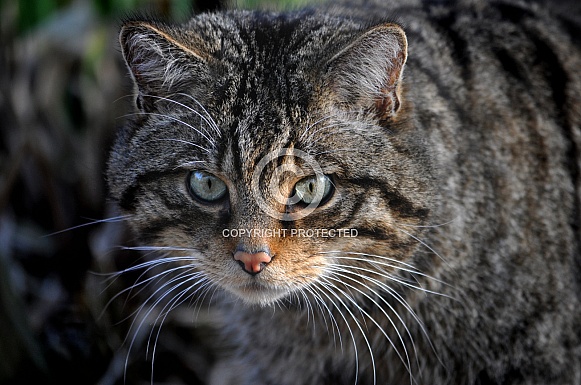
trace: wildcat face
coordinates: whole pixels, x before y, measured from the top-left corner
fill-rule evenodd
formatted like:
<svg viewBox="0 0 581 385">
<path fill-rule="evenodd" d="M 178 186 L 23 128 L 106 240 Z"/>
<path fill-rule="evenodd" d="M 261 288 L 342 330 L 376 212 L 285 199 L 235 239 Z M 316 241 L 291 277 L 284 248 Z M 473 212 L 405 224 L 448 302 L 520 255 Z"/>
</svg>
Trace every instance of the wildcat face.
<svg viewBox="0 0 581 385">
<path fill-rule="evenodd" d="M 214 369 L 228 378 L 219 384 L 406 383 L 460 384 L 509 383 L 579 383 L 579 193 L 581 80 L 577 74 L 581 64 L 576 17 L 543 11 L 540 5 L 514 1 L 390 2 L 330 5 L 325 11 L 278 14 L 239 11 L 200 15 L 180 28 L 144 21 L 127 22 L 121 32 L 121 47 L 135 84 L 137 111 L 121 131 L 111 154 L 108 172 L 109 191 L 127 216 L 143 250 L 156 252 L 139 267 L 153 273 L 129 289 L 149 284 L 154 292 L 139 308 L 134 325 L 138 329 L 154 314 L 148 307 L 163 308 L 156 320 L 161 324 L 168 311 L 195 295 L 203 298 L 217 288 L 242 301 L 219 301 L 216 329 L 236 350 Z M 370 14 L 379 17 L 391 11 L 400 15 L 406 34 L 395 24 L 369 23 Z M 342 229 L 357 236 L 325 236 L 323 232 Z M 278 307 L 237 306 L 240 302 Z"/>
<path fill-rule="evenodd" d="M 406 37 L 399 27 L 388 23 L 364 30 L 346 21 L 335 21 L 332 31 L 319 18 L 306 13 L 283 16 L 236 12 L 217 15 L 201 15 L 182 27 L 169 27 L 156 23 L 128 22 L 121 32 L 122 50 L 136 84 L 138 110 L 119 137 L 111 157 L 108 175 L 112 195 L 131 217 L 130 222 L 144 246 L 158 248 L 165 258 L 180 258 L 179 264 L 194 267 L 205 279 L 249 303 L 270 304 L 293 293 L 298 296 L 332 288 L 340 292 L 352 286 L 372 286 L 378 277 L 397 276 L 418 245 L 417 237 L 429 213 L 431 176 L 425 153 L 409 144 L 418 142 L 407 116 L 411 107 L 400 84 L 407 53 Z M 357 237 L 299 236 L 299 230 L 323 231 L 352 228 Z M 252 232 L 252 236 L 240 236 L 240 230 Z M 347 278 L 347 286 L 337 278 L 338 274 Z"/>
</svg>

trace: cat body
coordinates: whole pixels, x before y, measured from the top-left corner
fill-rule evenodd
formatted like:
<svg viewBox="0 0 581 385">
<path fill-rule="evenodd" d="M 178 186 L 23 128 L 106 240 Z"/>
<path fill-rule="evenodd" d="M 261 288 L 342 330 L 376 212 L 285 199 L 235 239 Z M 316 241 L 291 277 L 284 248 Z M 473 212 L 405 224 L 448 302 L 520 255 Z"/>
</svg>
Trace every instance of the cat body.
<svg viewBox="0 0 581 385">
<path fill-rule="evenodd" d="M 210 295 L 221 319 L 218 328 L 233 352 L 218 365 L 210 381 L 223 384 L 485 384 L 581 384 L 580 174 L 581 158 L 581 53 L 577 16 L 517 2 L 395 2 L 336 5 L 323 9 L 286 13 L 235 11 L 199 15 L 181 27 L 143 21 L 127 21 L 121 32 L 121 47 L 136 84 L 138 112 L 121 132 L 111 154 L 108 175 L 110 189 L 142 245 L 159 251 L 159 261 L 175 274 L 166 287 L 169 298 Z M 300 201 L 282 201 L 273 193 L 273 179 L 280 196 L 288 198 L 299 192 Z M 319 197 L 304 198 L 305 181 L 319 193 Z M 329 236 L 330 229 L 346 229 L 345 236 Z M 299 228 L 320 236 L 297 236 Z M 240 236 L 240 230 L 268 230 Z"/>
</svg>

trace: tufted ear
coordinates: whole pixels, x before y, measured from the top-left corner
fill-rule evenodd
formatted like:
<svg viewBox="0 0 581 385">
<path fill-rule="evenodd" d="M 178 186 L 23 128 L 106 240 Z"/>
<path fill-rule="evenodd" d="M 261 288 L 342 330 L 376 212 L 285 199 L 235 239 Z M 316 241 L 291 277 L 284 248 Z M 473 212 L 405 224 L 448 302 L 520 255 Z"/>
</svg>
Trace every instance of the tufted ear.
<svg viewBox="0 0 581 385">
<path fill-rule="evenodd" d="M 123 56 L 137 87 L 137 106 L 143 110 L 150 110 L 159 98 L 181 92 L 189 91 L 193 88 L 201 85 L 208 77 L 208 67 L 203 54 L 192 46 L 196 43 L 171 28 L 160 24 L 138 21 L 140 22 L 128 22 L 122 27 L 119 38 Z"/>
<path fill-rule="evenodd" d="M 402 28 L 394 24 L 383 24 L 374 27 L 364 33 L 337 54 L 328 62 L 329 74 L 328 80 L 337 103 L 342 107 L 349 110 L 361 110 L 374 113 L 378 120 L 385 121 L 395 117 L 401 106 L 401 83 L 402 75 L 407 56 L 407 39 Z"/>
</svg>

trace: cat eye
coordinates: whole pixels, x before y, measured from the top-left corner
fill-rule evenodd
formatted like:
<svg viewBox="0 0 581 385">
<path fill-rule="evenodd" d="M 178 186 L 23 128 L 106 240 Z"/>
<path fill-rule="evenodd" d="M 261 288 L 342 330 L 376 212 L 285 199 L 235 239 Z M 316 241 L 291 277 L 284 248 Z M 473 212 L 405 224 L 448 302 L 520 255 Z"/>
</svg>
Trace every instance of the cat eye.
<svg viewBox="0 0 581 385">
<path fill-rule="evenodd" d="M 333 190 L 333 185 L 329 176 L 323 175 L 315 175 L 304 178 L 297 182 L 294 188 L 295 196 L 300 200 L 296 203 L 301 202 L 308 205 L 313 204 L 317 205 L 326 202 L 332 194 Z"/>
<path fill-rule="evenodd" d="M 225 183 L 214 175 L 200 171 L 195 171 L 190 174 L 189 179 L 189 189 L 192 195 L 202 201 L 209 202 L 216 202 L 223 198 L 227 192 L 227 188 Z"/>
</svg>

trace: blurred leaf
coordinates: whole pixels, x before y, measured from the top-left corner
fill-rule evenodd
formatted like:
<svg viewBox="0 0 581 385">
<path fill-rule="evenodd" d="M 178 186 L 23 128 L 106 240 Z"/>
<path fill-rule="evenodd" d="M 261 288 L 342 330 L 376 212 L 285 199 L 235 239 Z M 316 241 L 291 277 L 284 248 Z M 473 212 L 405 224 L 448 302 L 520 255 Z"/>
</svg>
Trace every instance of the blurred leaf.
<svg viewBox="0 0 581 385">
<path fill-rule="evenodd" d="M 145 0 L 92 0 L 95 7 L 99 12 L 102 15 L 120 14 L 121 13 L 130 11 L 145 3 Z"/>
<path fill-rule="evenodd" d="M 193 1 L 189 0 L 173 0 L 172 5 L 171 14 L 173 19 L 179 20 L 183 20 L 191 15 L 192 11 L 192 6 Z"/>
<path fill-rule="evenodd" d="M 24 33 L 35 27 L 47 19 L 57 11 L 65 6 L 70 4 L 71 0 L 18 0 L 18 28 L 20 33 Z"/>
</svg>

